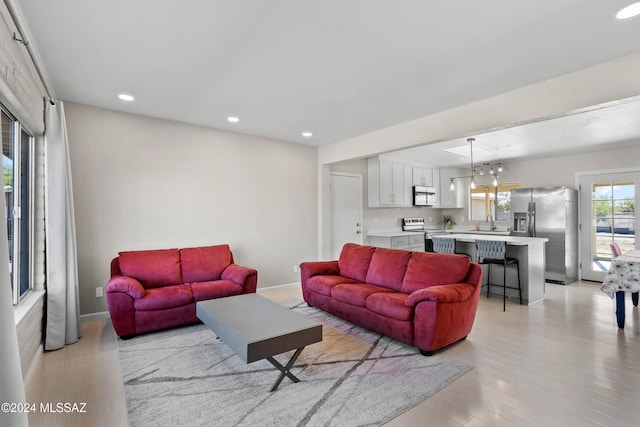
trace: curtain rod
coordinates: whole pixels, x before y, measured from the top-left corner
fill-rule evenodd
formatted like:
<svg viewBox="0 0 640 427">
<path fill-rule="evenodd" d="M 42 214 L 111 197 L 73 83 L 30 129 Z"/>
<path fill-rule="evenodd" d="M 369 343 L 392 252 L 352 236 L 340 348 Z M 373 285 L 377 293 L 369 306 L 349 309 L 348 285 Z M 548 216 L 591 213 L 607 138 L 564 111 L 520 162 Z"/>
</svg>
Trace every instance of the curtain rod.
<svg viewBox="0 0 640 427">
<path fill-rule="evenodd" d="M 17 35 L 14 31 L 14 40 L 24 45 L 31 59 L 48 96 L 49 100 L 52 104 L 55 104 L 56 97 L 51 85 L 42 65 L 38 54 L 31 43 L 29 43 L 30 35 L 26 25 L 24 24 L 25 20 L 21 10 L 17 4 L 16 0 L 5 0 L 5 3 L 19 34 Z"/>
</svg>

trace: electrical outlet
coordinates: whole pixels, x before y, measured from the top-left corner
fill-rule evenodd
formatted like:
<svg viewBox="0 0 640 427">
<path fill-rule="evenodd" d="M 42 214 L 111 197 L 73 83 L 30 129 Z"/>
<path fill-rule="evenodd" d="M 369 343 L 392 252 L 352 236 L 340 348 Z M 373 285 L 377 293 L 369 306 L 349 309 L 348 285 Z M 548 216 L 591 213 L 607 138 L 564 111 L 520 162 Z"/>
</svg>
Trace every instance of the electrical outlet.
<svg viewBox="0 0 640 427">
<path fill-rule="evenodd" d="M 99 298 L 104 296 L 103 291 L 104 293 L 103 287 L 96 287 L 96 298 Z"/>
<path fill-rule="evenodd" d="M 296 273 L 298 272 L 298 265 L 294 265 L 293 268 L 293 272 Z"/>
</svg>

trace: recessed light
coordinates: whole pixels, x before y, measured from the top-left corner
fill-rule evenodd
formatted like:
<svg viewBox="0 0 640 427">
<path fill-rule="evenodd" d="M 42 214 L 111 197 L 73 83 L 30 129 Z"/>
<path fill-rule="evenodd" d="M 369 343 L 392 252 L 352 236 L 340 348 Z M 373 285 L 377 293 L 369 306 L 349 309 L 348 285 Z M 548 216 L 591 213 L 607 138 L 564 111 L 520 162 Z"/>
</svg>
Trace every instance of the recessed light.
<svg viewBox="0 0 640 427">
<path fill-rule="evenodd" d="M 621 20 L 624 19 L 628 19 L 636 16 L 640 14 L 640 2 L 636 2 L 623 8 L 616 14 L 616 18 Z"/>
<path fill-rule="evenodd" d="M 237 117 L 231 116 L 226 119 L 230 122 L 235 123 L 239 122 L 239 118 Z"/>
<path fill-rule="evenodd" d="M 304 132 L 302 132 L 302 136 L 308 138 L 312 137 L 313 136 L 312 132 L 306 131 Z"/>
<path fill-rule="evenodd" d="M 135 98 L 132 95 L 123 93 L 118 95 L 118 98 L 123 101 L 129 102 L 134 101 Z"/>
</svg>

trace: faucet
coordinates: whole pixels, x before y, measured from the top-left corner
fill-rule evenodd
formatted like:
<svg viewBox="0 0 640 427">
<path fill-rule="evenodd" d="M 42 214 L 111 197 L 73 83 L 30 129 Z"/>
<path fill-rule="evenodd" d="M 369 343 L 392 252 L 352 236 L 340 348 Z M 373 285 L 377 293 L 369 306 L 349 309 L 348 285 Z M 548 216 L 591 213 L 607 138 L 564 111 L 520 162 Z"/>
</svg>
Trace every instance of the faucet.
<svg viewBox="0 0 640 427">
<path fill-rule="evenodd" d="M 490 222 L 490 229 L 491 231 L 495 231 L 497 228 L 495 225 L 493 216 L 490 214 L 488 214 L 486 220 L 488 222 Z"/>
</svg>

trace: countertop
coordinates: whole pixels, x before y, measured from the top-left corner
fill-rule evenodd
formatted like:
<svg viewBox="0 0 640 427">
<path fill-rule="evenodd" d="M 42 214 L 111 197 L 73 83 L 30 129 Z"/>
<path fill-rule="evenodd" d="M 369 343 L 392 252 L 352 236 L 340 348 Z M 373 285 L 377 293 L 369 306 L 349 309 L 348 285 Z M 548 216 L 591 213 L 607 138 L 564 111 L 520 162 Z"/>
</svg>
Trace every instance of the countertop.
<svg viewBox="0 0 640 427">
<path fill-rule="evenodd" d="M 548 238 L 532 238 L 526 237 L 510 236 L 508 231 L 496 231 L 482 230 L 478 231 L 472 230 L 440 230 L 411 231 L 395 230 L 371 230 L 367 232 L 367 236 L 391 238 L 392 237 L 399 237 L 413 235 L 438 234 L 443 235 L 448 235 L 456 238 L 456 240 L 469 242 L 473 242 L 477 239 L 496 240 L 506 240 L 509 244 L 518 245 L 525 245 L 534 241 L 548 241 Z"/>
<path fill-rule="evenodd" d="M 497 231 L 481 230 L 477 231 L 473 230 L 454 230 L 432 229 L 428 229 L 423 231 L 414 231 L 392 230 L 371 230 L 367 232 L 367 236 L 384 237 L 398 237 L 412 235 L 437 234 L 446 235 L 444 234 L 451 235 L 465 234 L 471 236 L 476 235 L 487 236 L 510 237 L 508 231 Z"/>
<path fill-rule="evenodd" d="M 492 235 L 509 236 L 510 232 L 506 230 L 492 230 L 494 231 L 488 230 L 458 230 L 454 229 L 452 230 L 446 230 L 447 234 L 473 234 L 488 235 Z"/>
<path fill-rule="evenodd" d="M 474 242 L 477 240 L 489 240 L 506 241 L 510 245 L 526 246 L 533 243 L 548 242 L 549 238 L 527 237 L 499 235 L 479 234 L 467 233 L 454 233 L 447 236 L 454 238 L 458 241 L 465 242 Z"/>
<path fill-rule="evenodd" d="M 366 236 L 383 237 L 399 237 L 413 235 L 423 235 L 426 233 L 423 231 L 405 231 L 400 230 L 396 231 L 368 231 Z"/>
</svg>

